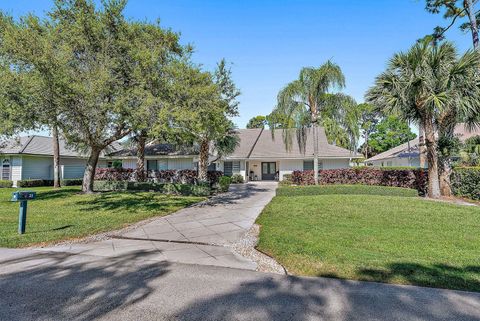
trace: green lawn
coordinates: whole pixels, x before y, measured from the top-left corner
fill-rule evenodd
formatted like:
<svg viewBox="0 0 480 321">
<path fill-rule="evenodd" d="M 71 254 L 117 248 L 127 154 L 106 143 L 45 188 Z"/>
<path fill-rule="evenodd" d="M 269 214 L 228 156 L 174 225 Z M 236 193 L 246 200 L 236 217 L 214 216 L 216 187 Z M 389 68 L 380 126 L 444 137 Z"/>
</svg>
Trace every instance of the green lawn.
<svg viewBox="0 0 480 321">
<path fill-rule="evenodd" d="M 403 189 L 383 188 L 363 186 L 315 186 L 311 187 L 281 187 L 272 202 L 266 207 L 257 221 L 261 226 L 259 249 L 273 256 L 294 275 L 322 276 L 457 289 L 480 291 L 480 207 L 462 206 L 425 200 L 414 196 L 416 192 Z M 379 195 L 373 195 L 375 189 Z"/>
<path fill-rule="evenodd" d="M 129 192 L 116 192 L 88 195 L 79 194 L 80 187 L 65 187 L 56 191 L 50 187 L 44 188 L 28 188 L 37 192 L 37 200 L 29 201 L 28 208 L 26 234 L 22 235 L 17 234 L 19 204 L 10 202 L 11 193 L 17 189 L 0 189 L 0 247 L 22 247 L 40 243 L 52 242 L 74 238 L 78 238 L 93 234 L 121 228 L 135 222 L 156 216 L 163 216 L 205 199 L 201 197 L 169 196 L 156 193 L 144 192 L 133 193 Z"/>
</svg>

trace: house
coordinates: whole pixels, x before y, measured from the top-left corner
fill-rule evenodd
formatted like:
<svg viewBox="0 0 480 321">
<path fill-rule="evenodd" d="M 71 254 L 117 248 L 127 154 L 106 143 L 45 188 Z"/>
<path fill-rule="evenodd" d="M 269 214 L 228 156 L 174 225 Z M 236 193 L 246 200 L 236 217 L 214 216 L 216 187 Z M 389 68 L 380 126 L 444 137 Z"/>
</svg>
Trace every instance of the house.
<svg viewBox="0 0 480 321">
<path fill-rule="evenodd" d="M 15 187 L 18 180 L 35 179 L 53 179 L 53 141 L 51 137 L 34 135 L 28 136 L 20 137 L 6 141 L 0 145 L 0 160 L 2 165 L 1 180 L 12 180 Z M 67 179 L 82 178 L 86 163 L 86 155 L 78 152 L 71 148 L 67 147 L 64 140 L 59 139 L 60 151 L 60 175 L 62 179 Z M 109 161 L 103 152 L 99 161 L 99 166 L 106 167 Z M 121 148 L 120 144 L 116 143 L 110 147 L 110 150 L 117 150 Z"/>
<path fill-rule="evenodd" d="M 232 154 L 222 158 L 211 155 L 209 170 L 222 170 L 228 176 L 236 174 L 242 175 L 246 181 L 251 180 L 282 180 L 285 174 L 289 174 L 296 170 L 313 170 L 313 136 L 311 130 L 307 130 L 305 148 L 301 148 L 294 138 L 290 150 L 286 149 L 283 138 L 283 130 L 278 129 L 273 133 L 267 129 L 238 129 L 237 133 L 239 137 L 239 144 Z M 0 158 L 2 162 L 2 175 L 0 179 L 12 180 L 15 187 L 18 180 L 31 179 L 53 179 L 53 156 L 52 137 L 33 135 L 7 141 L 0 149 Z M 148 144 L 145 149 L 145 170 L 170 170 L 197 169 L 198 163 L 198 152 L 197 148 L 177 147 L 171 144 Z M 325 169 L 348 168 L 352 158 L 358 158 L 348 150 L 328 143 L 324 130 L 320 128 L 318 133 L 319 143 L 319 168 Z M 83 177 L 87 156 L 68 147 L 63 140 L 60 140 L 61 178 L 67 179 Z M 123 168 L 136 169 L 136 149 L 124 149 L 119 143 L 115 143 L 101 155 L 98 167 L 111 167 L 116 161 L 120 161 Z"/>
<path fill-rule="evenodd" d="M 301 149 L 294 139 L 291 150 L 286 149 L 283 138 L 283 130 L 277 129 L 274 134 L 269 129 L 238 129 L 239 144 L 232 154 L 219 159 L 212 154 L 210 158 L 209 170 L 222 170 L 227 177 L 237 173 L 243 176 L 245 180 L 268 180 L 283 179 L 284 174 L 289 174 L 296 170 L 313 170 L 313 136 L 311 131 L 307 130 L 305 150 Z M 194 149 L 183 148 L 178 150 L 171 144 L 150 144 L 145 149 L 146 169 L 151 170 L 176 169 L 196 169 L 198 165 L 198 151 Z M 348 150 L 328 143 L 324 130 L 319 128 L 319 167 L 325 169 L 348 168 L 352 158 L 358 158 Z M 112 159 L 121 160 L 124 168 L 136 168 L 136 149 L 120 151 L 109 155 Z"/>
<path fill-rule="evenodd" d="M 381 167 L 390 167 L 405 166 L 420 167 L 419 137 L 386 151 L 364 161 L 367 166 Z M 480 134 L 480 130 L 478 129 L 469 130 L 464 124 L 458 124 L 454 131 L 456 136 L 463 142 L 469 138 Z"/>
</svg>

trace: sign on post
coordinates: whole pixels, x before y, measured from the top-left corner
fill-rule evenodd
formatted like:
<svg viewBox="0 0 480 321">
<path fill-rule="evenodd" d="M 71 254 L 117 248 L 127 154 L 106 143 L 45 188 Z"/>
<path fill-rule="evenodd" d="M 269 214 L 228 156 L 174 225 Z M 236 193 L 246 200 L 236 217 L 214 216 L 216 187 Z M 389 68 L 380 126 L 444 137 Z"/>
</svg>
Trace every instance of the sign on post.
<svg viewBox="0 0 480 321">
<path fill-rule="evenodd" d="M 28 200 L 32 200 L 36 198 L 36 192 L 28 191 L 18 191 L 12 193 L 12 197 L 11 201 L 14 202 L 20 202 L 19 214 L 19 218 L 18 233 L 20 234 L 24 234 L 25 232 L 26 224 L 27 208 L 27 204 Z"/>
</svg>

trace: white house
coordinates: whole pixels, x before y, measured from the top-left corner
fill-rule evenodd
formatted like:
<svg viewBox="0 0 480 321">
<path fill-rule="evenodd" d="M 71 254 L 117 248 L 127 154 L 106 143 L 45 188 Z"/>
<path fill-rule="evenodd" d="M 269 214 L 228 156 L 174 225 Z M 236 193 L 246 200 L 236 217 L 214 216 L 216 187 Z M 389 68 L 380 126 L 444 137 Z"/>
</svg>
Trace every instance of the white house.
<svg viewBox="0 0 480 321">
<path fill-rule="evenodd" d="M 53 142 L 51 137 L 35 135 L 12 139 L 0 145 L 0 160 L 2 165 L 1 180 L 12 180 L 15 187 L 18 180 L 35 179 L 53 179 Z M 86 161 L 86 156 L 68 147 L 61 138 L 59 142 L 60 148 L 60 174 L 62 179 L 67 179 L 82 178 L 84 172 Z M 107 167 L 108 160 L 102 152 L 99 166 Z M 117 150 L 121 148 L 118 143 L 113 143 L 109 150 Z"/>
<path fill-rule="evenodd" d="M 292 146 L 290 150 L 286 149 L 283 138 L 283 130 L 277 129 L 273 137 L 271 131 L 267 129 L 238 129 L 237 133 L 240 141 L 234 153 L 221 159 L 215 159 L 215 155 L 211 156 L 212 164 L 208 167 L 212 170 L 222 170 L 226 175 L 241 174 L 245 180 L 268 180 L 283 179 L 283 175 L 291 173 L 295 170 L 306 170 L 313 169 L 313 138 L 312 131 L 308 131 L 306 137 L 305 150 L 301 149 L 294 137 Z M 150 170 L 175 169 L 196 169 L 198 162 L 198 152 L 187 149 L 176 150 L 171 144 L 153 144 L 147 146 L 145 151 L 146 169 Z M 348 168 L 351 159 L 356 157 L 348 150 L 328 143 L 324 130 L 320 127 L 319 134 L 319 154 L 320 160 L 319 167 L 325 169 Z M 136 150 L 124 150 L 108 155 L 113 159 L 121 160 L 124 168 L 136 168 Z"/>
<path fill-rule="evenodd" d="M 221 159 L 217 159 L 212 154 L 209 169 L 223 171 L 226 175 L 241 174 L 245 180 L 282 180 L 284 175 L 296 170 L 313 170 L 313 138 L 312 131 L 307 131 L 305 149 L 301 148 L 294 138 L 291 148 L 287 150 L 284 143 L 282 130 L 276 130 L 273 136 L 271 131 L 266 129 L 237 129 L 240 142 L 234 153 Z M 0 159 L 2 163 L 2 171 L 0 179 L 13 181 L 15 187 L 18 180 L 33 179 L 53 179 L 53 155 L 52 138 L 34 135 L 11 140 L 0 148 Z M 177 148 L 171 144 L 148 144 L 145 151 L 145 170 L 167 170 L 196 169 L 198 164 L 198 151 L 193 148 Z M 319 144 L 320 169 L 348 168 L 351 159 L 357 157 L 348 150 L 328 143 L 324 130 L 321 127 L 318 134 Z M 67 147 L 64 141 L 60 139 L 61 177 L 65 179 L 82 177 L 85 168 L 86 156 Z M 120 144 L 114 143 L 106 153 L 102 153 L 98 167 L 111 167 L 114 161 L 121 161 L 123 168 L 136 168 L 136 149 L 123 149 Z"/>
<path fill-rule="evenodd" d="M 398 146 L 365 160 L 365 164 L 369 166 L 380 167 L 390 167 L 405 166 L 420 167 L 419 137 L 412 140 L 411 141 Z M 480 134 L 480 130 L 470 130 L 463 124 L 458 124 L 454 131 L 456 136 L 463 142 L 469 138 Z"/>
</svg>

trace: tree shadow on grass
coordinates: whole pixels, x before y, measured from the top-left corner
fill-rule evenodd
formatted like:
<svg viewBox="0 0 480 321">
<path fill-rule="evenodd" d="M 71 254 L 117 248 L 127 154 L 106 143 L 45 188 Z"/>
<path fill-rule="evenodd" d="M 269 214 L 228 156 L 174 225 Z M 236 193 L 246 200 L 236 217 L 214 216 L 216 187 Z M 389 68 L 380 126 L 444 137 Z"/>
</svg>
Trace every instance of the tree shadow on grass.
<svg viewBox="0 0 480 321">
<path fill-rule="evenodd" d="M 384 282 L 390 283 L 401 280 L 409 284 L 421 286 L 433 287 L 480 292 L 480 266 L 473 266 L 459 267 L 443 264 L 424 265 L 416 263 L 407 263 L 401 262 L 389 264 L 385 269 L 362 269 L 358 271 L 361 280 Z"/>
<path fill-rule="evenodd" d="M 119 308 L 135 304 L 147 298 L 154 290 L 150 284 L 154 280 L 166 275 L 169 271 L 169 264 L 165 262 L 160 262 L 137 264 L 139 260 L 144 260 L 150 256 L 150 251 L 138 251 L 121 256 L 107 259 L 85 260 L 78 256 L 65 253 L 37 253 L 22 257 L 10 259 L 0 263 L 0 270 L 4 270 L 0 277 L 0 320 L 32 320 L 36 319 L 49 320 L 94 320 L 112 312 Z M 8 274 L 7 269 L 14 269 Z"/>
<path fill-rule="evenodd" d="M 117 193 L 112 192 L 98 195 L 93 199 L 87 200 L 80 200 L 75 203 L 83 208 L 79 210 L 88 212 L 102 210 L 115 211 L 127 211 L 136 212 L 140 210 L 143 211 L 155 211 L 162 212 L 172 208 L 181 208 L 189 206 L 196 203 L 198 200 L 194 198 L 177 196 L 171 196 L 159 198 L 157 197 L 162 194 L 152 193 L 140 193 L 136 192 L 130 193 Z"/>
<path fill-rule="evenodd" d="M 57 189 L 53 189 L 46 191 L 41 191 L 37 193 L 37 197 L 36 200 L 52 200 L 69 197 L 76 194 L 80 194 L 80 192 L 78 188 L 64 187 L 63 188 Z M 28 188 L 24 188 L 24 190 L 28 190 Z"/>
</svg>

